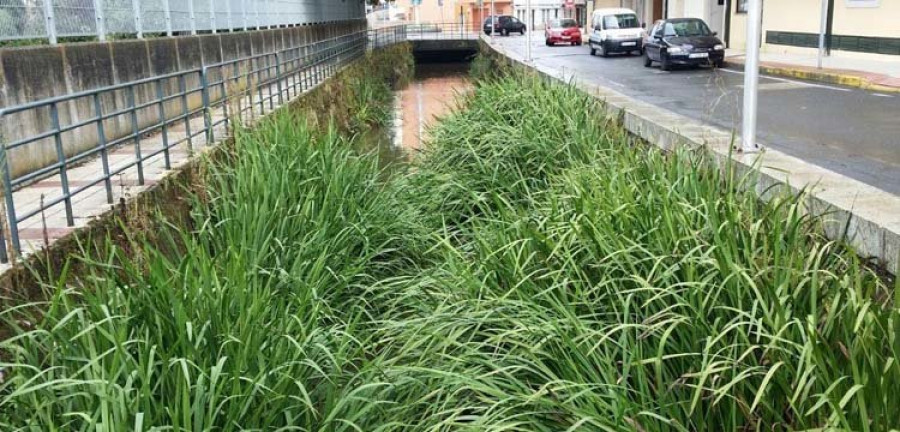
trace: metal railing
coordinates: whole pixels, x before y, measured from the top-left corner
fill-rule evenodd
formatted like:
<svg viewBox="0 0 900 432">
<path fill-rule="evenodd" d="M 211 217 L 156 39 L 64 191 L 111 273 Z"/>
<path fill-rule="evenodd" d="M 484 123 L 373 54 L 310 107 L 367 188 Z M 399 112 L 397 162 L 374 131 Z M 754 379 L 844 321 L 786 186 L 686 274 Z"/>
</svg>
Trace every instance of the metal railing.
<svg viewBox="0 0 900 432">
<path fill-rule="evenodd" d="M 8 263 L 10 256 L 19 256 L 22 250 L 18 227 L 23 223 L 58 205 L 64 206 L 67 227 L 76 226 L 72 198 L 102 183 L 107 204 L 113 204 L 113 178 L 127 170 L 136 169 L 136 184 L 145 185 L 144 168 L 149 159 L 162 155 L 165 170 L 171 169 L 171 154 L 177 148 L 191 154 L 198 145 L 212 145 L 216 140 L 216 130 L 225 131 L 235 122 L 241 123 L 270 112 L 288 100 L 316 86 L 343 66 L 363 55 L 366 51 L 406 41 L 406 27 L 401 26 L 361 31 L 269 53 L 256 55 L 177 72 L 0 109 L 0 119 L 6 120 L 12 115 L 37 110 L 49 116 L 49 129 L 0 146 L 0 169 L 6 211 L 0 235 L 0 263 Z M 56 156 L 56 163 L 15 177 L 10 169 L 11 152 L 30 147 L 42 148 L 52 146 Z M 52 176 L 59 176 L 59 193 L 20 212 L 14 193 L 22 187 Z M 99 160 L 100 171 L 89 180 L 73 185 L 68 178 L 72 169 Z M 91 117 L 64 124 L 60 118 L 60 107 L 65 105 L 89 107 Z M 96 145 L 73 155 L 67 153 L 68 143 L 76 137 L 95 137 Z M 107 129 L 111 122 L 127 122 L 131 132 L 111 140 Z M 111 165 L 109 152 L 133 146 L 133 158 Z M 150 136 L 162 138 L 159 148 L 141 148 Z M 191 121 L 202 117 L 202 127 L 194 127 Z M 119 102 L 124 99 L 128 104 L 123 107 Z M 7 234 L 11 250 L 7 250 Z"/>
<path fill-rule="evenodd" d="M 465 24 L 452 22 L 450 23 L 424 23 L 418 24 L 410 23 L 404 24 L 409 40 L 474 40 L 480 37 L 479 32 L 473 29 L 470 24 Z"/>
<path fill-rule="evenodd" d="M 164 34 L 170 36 L 176 33 L 216 32 L 266 28 L 364 18 L 364 4 L 358 0 L 337 1 L 331 0 L 1 0 L 0 5 L 0 41 L 27 39 L 47 39 L 54 45 L 59 38 L 92 36 L 104 41 L 110 35 L 132 35 L 142 39 L 147 34 Z"/>
</svg>

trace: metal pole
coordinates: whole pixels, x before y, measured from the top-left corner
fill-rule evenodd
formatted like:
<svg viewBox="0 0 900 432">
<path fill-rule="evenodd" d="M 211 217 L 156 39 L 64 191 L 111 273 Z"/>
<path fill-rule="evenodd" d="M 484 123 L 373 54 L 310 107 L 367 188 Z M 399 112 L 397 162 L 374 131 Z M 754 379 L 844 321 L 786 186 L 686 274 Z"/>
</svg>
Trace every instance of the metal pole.
<svg viewBox="0 0 900 432">
<path fill-rule="evenodd" d="M 526 18 L 525 22 L 526 30 L 526 62 L 532 62 L 532 32 L 533 30 L 531 24 L 532 24 L 531 19 L 532 10 L 531 5 L 531 0 L 526 0 Z"/>
<path fill-rule="evenodd" d="M 484 10 L 484 5 L 483 0 L 479 0 L 478 2 L 479 12 L 479 19 L 478 26 L 481 27 L 476 30 L 480 40 L 480 32 L 483 31 L 483 26 L 485 21 L 484 18 L 483 14 Z"/>
<path fill-rule="evenodd" d="M 822 0 L 821 11 L 821 19 L 818 50 L 817 65 L 818 69 L 822 69 L 823 65 L 823 58 L 825 55 L 825 46 L 829 0 Z"/>
<path fill-rule="evenodd" d="M 192 35 L 197 35 L 197 29 L 194 9 L 193 0 L 187 0 L 189 16 L 190 26 L 190 30 Z"/>
<path fill-rule="evenodd" d="M 210 29 L 212 34 L 215 34 L 217 25 L 216 24 L 215 1 L 216 0 L 209 0 L 209 8 L 210 20 L 209 18 L 210 25 Z"/>
<path fill-rule="evenodd" d="M 143 38 L 142 24 L 140 16 L 141 14 L 141 7 L 140 0 L 132 0 L 135 30 L 137 35 L 138 40 Z"/>
<path fill-rule="evenodd" d="M 762 0 L 749 0 L 748 11 L 744 84 L 743 116 L 742 131 L 742 153 L 753 153 L 759 150 L 756 140 L 758 97 L 759 65 L 759 54 L 761 19 Z"/>
<path fill-rule="evenodd" d="M 249 0 L 241 0 L 241 12 L 243 20 L 243 29 L 245 32 L 248 28 L 247 2 Z"/>
<path fill-rule="evenodd" d="M 103 6 L 102 0 L 93 0 L 93 4 L 95 12 L 96 28 L 97 34 L 100 41 L 106 41 L 106 33 Z"/>
<path fill-rule="evenodd" d="M 170 9 L 169 0 L 163 0 L 164 16 L 165 23 L 166 27 L 166 33 L 169 37 L 173 36 L 172 22 Z"/>
<path fill-rule="evenodd" d="M 57 35 L 55 19 L 55 13 L 53 5 L 51 0 L 43 0 L 44 11 L 46 22 L 46 27 L 49 43 L 53 45 L 57 44 Z"/>
<path fill-rule="evenodd" d="M 229 0 L 225 2 L 227 19 L 227 28 L 230 32 L 234 30 L 234 28 L 232 18 L 232 14 L 231 1 Z"/>
<path fill-rule="evenodd" d="M 491 14 L 490 12 L 491 23 L 490 30 L 491 42 L 493 42 L 495 26 L 496 25 L 495 6 L 494 0 L 491 0 Z"/>
</svg>

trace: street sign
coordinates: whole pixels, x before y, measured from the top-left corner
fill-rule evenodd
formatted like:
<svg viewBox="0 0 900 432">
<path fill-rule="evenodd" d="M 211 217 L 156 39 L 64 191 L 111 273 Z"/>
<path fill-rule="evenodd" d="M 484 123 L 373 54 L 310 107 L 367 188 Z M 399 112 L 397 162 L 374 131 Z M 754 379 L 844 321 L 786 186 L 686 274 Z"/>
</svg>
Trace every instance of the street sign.
<svg viewBox="0 0 900 432">
<path fill-rule="evenodd" d="M 574 9 L 575 5 L 574 4 L 574 0 L 566 0 L 565 3 L 565 8 L 568 9 Z"/>
</svg>

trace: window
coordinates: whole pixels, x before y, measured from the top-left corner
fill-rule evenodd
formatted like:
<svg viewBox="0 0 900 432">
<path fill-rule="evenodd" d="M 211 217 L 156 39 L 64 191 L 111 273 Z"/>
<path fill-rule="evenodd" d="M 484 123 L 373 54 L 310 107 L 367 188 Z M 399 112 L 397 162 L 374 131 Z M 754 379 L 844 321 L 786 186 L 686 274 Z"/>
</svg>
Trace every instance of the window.
<svg viewBox="0 0 900 432">
<path fill-rule="evenodd" d="M 736 5 L 736 13 L 747 13 L 748 11 L 749 4 L 749 0 L 737 0 Z"/>
<path fill-rule="evenodd" d="M 846 0 L 846 4 L 848 8 L 872 8 L 879 7 L 880 3 L 880 0 Z"/>
<path fill-rule="evenodd" d="M 558 26 L 564 28 L 572 28 L 577 27 L 577 22 L 573 19 L 560 19 L 562 20 L 557 20 Z"/>
<path fill-rule="evenodd" d="M 619 29 L 636 28 L 641 27 L 635 14 L 617 14 L 615 15 L 609 15 L 603 16 L 603 29 Z"/>
</svg>

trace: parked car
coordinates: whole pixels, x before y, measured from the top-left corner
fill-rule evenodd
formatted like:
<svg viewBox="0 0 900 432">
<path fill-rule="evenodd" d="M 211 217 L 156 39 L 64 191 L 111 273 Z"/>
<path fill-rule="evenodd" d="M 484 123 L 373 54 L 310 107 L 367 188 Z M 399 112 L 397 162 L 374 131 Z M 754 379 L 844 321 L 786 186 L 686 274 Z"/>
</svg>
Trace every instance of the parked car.
<svg viewBox="0 0 900 432">
<path fill-rule="evenodd" d="M 516 32 L 524 35 L 527 29 L 525 23 L 512 16 L 506 15 L 502 15 L 494 17 L 489 17 L 484 21 L 483 28 L 485 34 L 490 34 L 491 30 L 491 26 L 493 23 L 493 30 L 495 34 L 499 34 L 507 36 L 511 33 Z"/>
<path fill-rule="evenodd" d="M 560 43 L 566 43 L 574 45 L 582 45 L 582 36 L 581 31 L 575 19 L 567 18 L 562 19 L 553 19 L 547 22 L 545 29 L 545 44 L 551 46 Z"/>
<path fill-rule="evenodd" d="M 643 34 L 643 27 L 634 11 L 622 8 L 605 8 L 593 11 L 591 22 L 591 31 L 588 42 L 591 50 L 591 55 L 599 54 L 605 57 L 612 53 L 633 53 L 642 54 Z"/>
<path fill-rule="evenodd" d="M 645 67 L 651 67 L 654 62 L 659 62 L 662 70 L 670 70 L 673 65 L 687 65 L 694 66 L 705 65 L 724 66 L 724 53 L 725 45 L 717 36 L 716 32 L 711 31 L 703 20 L 696 18 L 680 18 L 656 21 L 645 41 Z"/>
</svg>

